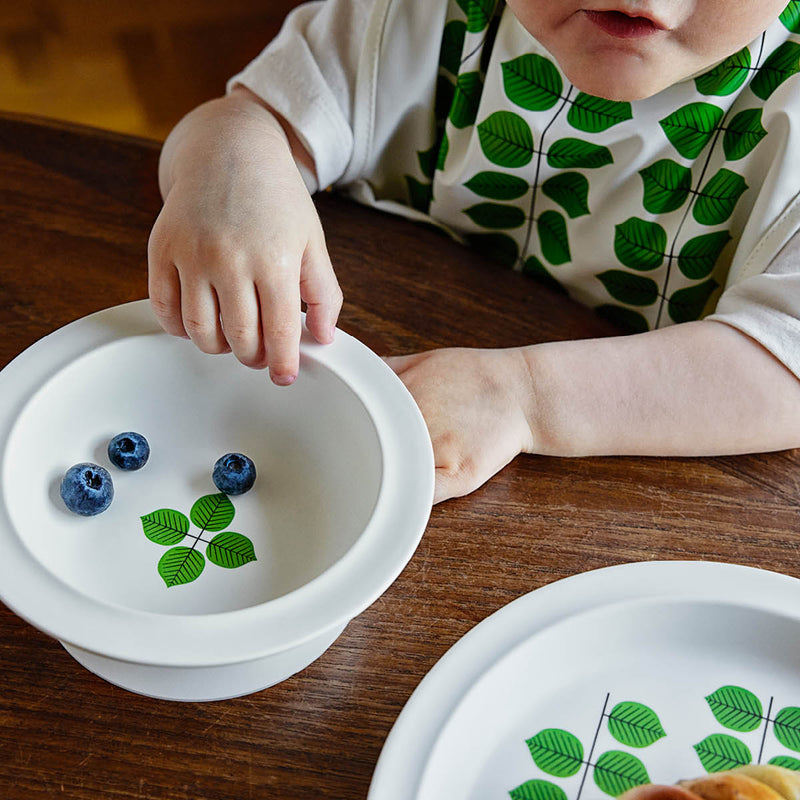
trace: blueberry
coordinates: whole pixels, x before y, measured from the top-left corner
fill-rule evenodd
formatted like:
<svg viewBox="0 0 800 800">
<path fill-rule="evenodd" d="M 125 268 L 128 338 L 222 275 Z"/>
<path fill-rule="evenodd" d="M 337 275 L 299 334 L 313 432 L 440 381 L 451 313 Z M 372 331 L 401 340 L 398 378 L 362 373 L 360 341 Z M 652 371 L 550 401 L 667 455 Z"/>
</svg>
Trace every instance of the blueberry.
<svg viewBox="0 0 800 800">
<path fill-rule="evenodd" d="M 256 478 L 256 470 L 253 461 L 242 453 L 228 453 L 217 460 L 214 466 L 212 477 L 215 485 L 221 492 L 231 495 L 238 495 L 247 492 L 253 485 Z"/>
<path fill-rule="evenodd" d="M 130 471 L 137 470 L 144 466 L 149 457 L 150 447 L 145 437 L 135 432 L 123 432 L 111 439 L 108 446 L 108 457 L 115 466 L 123 470 Z"/>
<path fill-rule="evenodd" d="M 65 474 L 60 485 L 60 494 L 68 510 L 83 516 L 93 516 L 102 512 L 110 505 L 114 495 L 113 481 L 108 471 L 104 468 L 93 463 L 83 462 L 70 467 Z"/>
</svg>

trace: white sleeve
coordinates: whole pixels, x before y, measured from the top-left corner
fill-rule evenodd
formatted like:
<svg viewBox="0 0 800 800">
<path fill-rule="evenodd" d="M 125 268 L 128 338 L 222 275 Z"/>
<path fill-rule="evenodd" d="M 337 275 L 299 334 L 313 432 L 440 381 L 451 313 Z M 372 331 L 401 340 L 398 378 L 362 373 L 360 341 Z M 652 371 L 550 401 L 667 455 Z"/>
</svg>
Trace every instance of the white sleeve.
<svg viewBox="0 0 800 800">
<path fill-rule="evenodd" d="M 345 172 L 353 153 L 353 126 L 355 89 L 359 63 L 371 17 L 377 4 L 374 0 L 317 0 L 300 6 L 289 14 L 278 36 L 241 72 L 228 81 L 228 92 L 236 85 L 243 85 L 263 99 L 288 121 L 311 154 L 315 162 L 319 186 L 309 186 L 311 190 L 331 185 Z"/>
<path fill-rule="evenodd" d="M 800 379 L 800 231 L 797 231 L 788 241 L 760 274 L 750 275 L 735 283 L 723 293 L 714 313 L 706 318 L 727 323 L 745 333 L 760 343 Z"/>
</svg>

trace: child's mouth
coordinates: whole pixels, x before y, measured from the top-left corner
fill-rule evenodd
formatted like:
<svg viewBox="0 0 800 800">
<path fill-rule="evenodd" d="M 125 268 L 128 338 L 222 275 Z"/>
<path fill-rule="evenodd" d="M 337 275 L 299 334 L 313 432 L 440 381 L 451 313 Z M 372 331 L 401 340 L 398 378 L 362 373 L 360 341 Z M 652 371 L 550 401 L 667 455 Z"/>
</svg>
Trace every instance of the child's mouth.
<svg viewBox="0 0 800 800">
<path fill-rule="evenodd" d="M 605 11 L 586 10 L 585 13 L 589 20 L 606 33 L 617 38 L 640 38 L 648 36 L 662 30 L 661 26 L 647 17 L 631 16 L 622 12 L 613 10 Z"/>
</svg>

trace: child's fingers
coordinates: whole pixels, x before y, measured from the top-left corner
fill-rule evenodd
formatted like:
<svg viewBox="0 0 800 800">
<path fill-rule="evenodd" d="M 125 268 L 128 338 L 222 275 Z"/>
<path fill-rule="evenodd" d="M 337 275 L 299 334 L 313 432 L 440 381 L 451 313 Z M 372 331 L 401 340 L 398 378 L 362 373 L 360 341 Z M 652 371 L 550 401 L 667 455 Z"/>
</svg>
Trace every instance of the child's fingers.
<svg viewBox="0 0 800 800">
<path fill-rule="evenodd" d="M 269 283 L 258 283 L 257 288 L 260 305 L 262 330 L 271 379 L 275 384 L 284 386 L 293 383 L 297 376 L 299 367 L 299 345 L 301 332 L 299 288 L 296 275 L 293 280 L 289 271 L 279 276 L 273 276 Z"/>
<path fill-rule="evenodd" d="M 225 337 L 222 329 L 218 302 L 215 290 L 209 284 L 203 284 L 199 286 L 183 287 L 181 302 L 183 327 L 191 340 L 202 352 L 213 354 L 229 352 L 230 348 Z"/>
<path fill-rule="evenodd" d="M 317 341 L 323 344 L 329 344 L 333 339 L 335 326 L 342 306 L 343 296 L 334 272 L 324 241 L 320 245 L 314 246 L 310 245 L 304 258 L 300 287 L 301 298 L 306 304 L 306 326 Z"/>
<path fill-rule="evenodd" d="M 151 254 L 148 281 L 148 293 L 153 311 L 159 323 L 166 332 L 172 335 L 188 339 L 188 335 L 184 327 L 181 314 L 181 291 L 180 280 L 177 270 L 173 264 L 162 266 L 155 261 Z"/>
<path fill-rule="evenodd" d="M 258 298 L 255 286 L 251 283 L 238 290 L 233 288 L 225 281 L 217 290 L 223 334 L 233 353 L 240 362 L 252 368 L 261 369 L 267 366 L 266 350 L 262 338 Z"/>
</svg>

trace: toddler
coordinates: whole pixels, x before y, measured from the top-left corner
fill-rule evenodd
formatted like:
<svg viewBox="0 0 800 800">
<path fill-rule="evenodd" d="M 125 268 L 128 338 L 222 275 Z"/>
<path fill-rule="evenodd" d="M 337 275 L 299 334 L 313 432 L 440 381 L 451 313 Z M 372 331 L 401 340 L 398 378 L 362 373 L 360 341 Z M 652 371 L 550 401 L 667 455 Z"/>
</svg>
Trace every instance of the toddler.
<svg viewBox="0 0 800 800">
<path fill-rule="evenodd" d="M 297 376 L 301 302 L 307 306 L 307 328 L 320 343 L 331 342 L 342 298 L 310 194 L 331 185 L 365 203 L 435 223 L 495 259 L 558 287 L 620 325 L 621 336 L 492 350 L 451 348 L 386 359 L 414 396 L 427 422 L 436 455 L 436 502 L 474 490 L 521 452 L 555 455 L 709 455 L 767 451 L 800 446 L 800 42 L 800 2 L 781 0 L 357 0 L 328 0 L 303 4 L 288 17 L 279 36 L 229 84 L 226 96 L 197 107 L 178 124 L 165 142 L 158 172 L 164 203 L 149 243 L 150 298 L 165 331 L 189 338 L 205 353 L 228 352 L 252 368 L 268 367 L 273 383 L 289 386 Z"/>
</svg>

